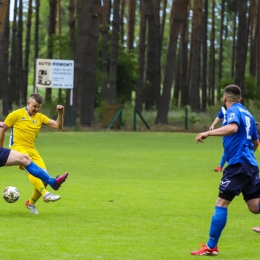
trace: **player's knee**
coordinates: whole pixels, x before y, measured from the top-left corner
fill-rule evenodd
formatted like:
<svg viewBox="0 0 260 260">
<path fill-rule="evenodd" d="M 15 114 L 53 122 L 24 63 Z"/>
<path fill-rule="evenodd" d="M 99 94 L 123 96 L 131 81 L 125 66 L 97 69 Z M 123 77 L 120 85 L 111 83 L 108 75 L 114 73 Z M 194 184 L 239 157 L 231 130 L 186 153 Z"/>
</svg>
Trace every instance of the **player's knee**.
<svg viewBox="0 0 260 260">
<path fill-rule="evenodd" d="M 258 207 L 248 207 L 249 211 L 253 213 L 254 214 L 259 214 L 260 213 Z"/>
<path fill-rule="evenodd" d="M 28 166 L 29 165 L 31 161 L 28 155 L 22 154 L 21 157 L 21 164 L 24 166 Z"/>
<path fill-rule="evenodd" d="M 247 204 L 249 211 L 253 213 L 254 214 L 258 214 L 260 213 L 259 210 L 259 201 L 258 199 L 255 199 L 247 201 Z"/>
</svg>

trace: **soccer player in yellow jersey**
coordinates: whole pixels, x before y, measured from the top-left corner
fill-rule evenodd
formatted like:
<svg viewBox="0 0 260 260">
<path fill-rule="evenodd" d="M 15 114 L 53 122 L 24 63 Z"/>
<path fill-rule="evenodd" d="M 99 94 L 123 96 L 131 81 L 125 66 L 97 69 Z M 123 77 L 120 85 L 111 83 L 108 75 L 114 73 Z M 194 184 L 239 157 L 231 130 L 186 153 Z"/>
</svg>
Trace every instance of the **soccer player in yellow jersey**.
<svg viewBox="0 0 260 260">
<path fill-rule="evenodd" d="M 56 109 L 58 113 L 58 116 L 56 120 L 52 120 L 43 114 L 39 112 L 43 102 L 42 98 L 38 93 L 33 93 L 29 98 L 26 107 L 16 110 L 12 112 L 6 117 L 2 131 L 3 132 L 0 136 L 0 145 L 3 145 L 5 135 L 5 131 L 11 128 L 10 132 L 10 136 L 9 147 L 13 150 L 15 150 L 23 154 L 27 154 L 36 165 L 43 169 L 47 172 L 45 164 L 43 160 L 40 155 L 36 149 L 35 144 L 35 140 L 43 124 L 51 128 L 56 129 L 62 129 L 63 125 L 63 117 L 64 107 L 61 105 L 57 105 Z M 46 190 L 47 183 L 44 183 L 39 179 L 28 173 L 29 180 L 33 184 L 35 188 L 33 193 L 30 199 L 26 201 L 26 207 L 34 214 L 39 214 L 36 208 L 35 204 L 42 195 L 45 202 L 56 201 L 62 197 L 52 194 Z M 64 181 L 67 177 L 69 173 L 64 173 L 61 177 Z M 24 169 L 22 166 L 19 168 Z"/>
<path fill-rule="evenodd" d="M 24 167 L 27 172 L 38 178 L 39 178 L 51 186 L 54 190 L 58 190 L 63 182 L 66 180 L 67 174 L 68 173 L 66 173 L 61 176 L 56 178 L 52 178 L 48 173 L 31 161 L 31 160 L 28 155 L 20 153 L 20 152 L 13 150 L 5 148 L 3 148 L 3 144 L 1 144 L 0 147 L 0 167 L 5 166 L 9 166 L 20 165 Z M 2 134 L 1 129 L 2 128 L 4 127 L 4 123 L 0 121 L 0 139 Z"/>
</svg>

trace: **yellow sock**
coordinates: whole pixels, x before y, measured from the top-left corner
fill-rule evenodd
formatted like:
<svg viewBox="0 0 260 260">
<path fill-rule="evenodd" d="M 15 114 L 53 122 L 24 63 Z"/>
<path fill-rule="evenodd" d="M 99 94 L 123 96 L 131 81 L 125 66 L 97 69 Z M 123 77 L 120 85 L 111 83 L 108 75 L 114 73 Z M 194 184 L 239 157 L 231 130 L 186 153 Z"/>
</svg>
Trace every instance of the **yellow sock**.
<svg viewBox="0 0 260 260">
<path fill-rule="evenodd" d="M 47 192 L 46 188 L 43 182 L 39 179 L 30 174 L 28 174 L 28 178 L 35 188 L 33 193 L 30 199 L 29 198 L 29 203 L 31 204 L 35 204 L 37 200 Z"/>
<path fill-rule="evenodd" d="M 29 204 L 35 204 L 37 200 L 36 198 L 32 197 L 29 199 Z M 33 195 L 34 195 L 34 194 L 33 193 Z"/>
</svg>

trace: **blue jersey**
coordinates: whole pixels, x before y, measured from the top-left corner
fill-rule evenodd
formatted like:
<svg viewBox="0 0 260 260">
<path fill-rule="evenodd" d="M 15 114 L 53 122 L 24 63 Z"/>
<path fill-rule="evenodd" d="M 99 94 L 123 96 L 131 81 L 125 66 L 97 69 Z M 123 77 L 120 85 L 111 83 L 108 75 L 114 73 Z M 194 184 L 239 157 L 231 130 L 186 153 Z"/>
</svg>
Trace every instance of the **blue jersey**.
<svg viewBox="0 0 260 260">
<path fill-rule="evenodd" d="M 226 110 L 224 106 L 222 106 L 217 116 L 218 118 L 223 119 L 226 112 Z"/>
<path fill-rule="evenodd" d="M 228 165 L 231 165 L 239 163 L 246 163 L 251 165 L 258 166 L 257 162 L 254 155 L 254 144 L 251 142 L 258 139 L 258 134 L 254 118 L 250 113 L 243 105 L 239 103 L 235 103 L 226 111 L 222 125 L 223 126 L 233 123 L 236 123 L 238 126 L 238 131 L 234 134 L 227 136 L 223 136 L 223 144 L 226 156 L 227 156 Z"/>
</svg>

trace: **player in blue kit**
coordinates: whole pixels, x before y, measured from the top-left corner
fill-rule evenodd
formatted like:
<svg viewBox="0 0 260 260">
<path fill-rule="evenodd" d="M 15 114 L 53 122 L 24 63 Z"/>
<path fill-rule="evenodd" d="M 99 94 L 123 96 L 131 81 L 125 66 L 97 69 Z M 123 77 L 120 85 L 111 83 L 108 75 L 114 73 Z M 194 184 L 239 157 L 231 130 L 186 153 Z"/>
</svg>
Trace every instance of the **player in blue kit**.
<svg viewBox="0 0 260 260">
<path fill-rule="evenodd" d="M 218 255 L 218 241 L 227 221 L 227 209 L 232 200 L 241 193 L 242 193 L 249 210 L 250 211 L 255 214 L 260 214 L 260 184 L 258 164 L 255 158 L 254 153 L 259 144 L 258 135 L 255 120 L 248 110 L 240 103 L 241 99 L 241 91 L 239 87 L 235 85 L 230 85 L 224 88 L 223 100 L 227 108 L 222 127 L 209 131 L 198 134 L 196 138 L 196 142 L 203 142 L 203 140 L 210 136 L 223 136 L 223 141 L 224 151 L 227 157 L 228 165 L 224 170 L 222 178 L 219 187 L 219 194 L 215 206 L 215 211 L 211 221 L 209 233 L 209 238 L 207 244 L 201 244 L 201 249 L 191 252 L 192 255 L 206 255 L 210 256 L 214 255 Z"/>
</svg>

